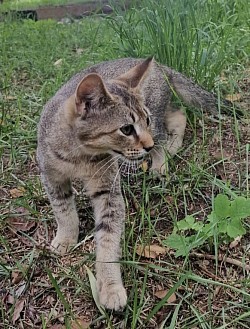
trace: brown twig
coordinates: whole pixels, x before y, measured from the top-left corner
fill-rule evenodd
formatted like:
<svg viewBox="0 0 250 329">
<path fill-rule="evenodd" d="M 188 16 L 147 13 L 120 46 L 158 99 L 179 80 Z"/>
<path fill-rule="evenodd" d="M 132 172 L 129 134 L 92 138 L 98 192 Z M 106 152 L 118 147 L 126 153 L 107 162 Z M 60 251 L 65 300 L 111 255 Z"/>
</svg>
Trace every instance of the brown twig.
<svg viewBox="0 0 250 329">
<path fill-rule="evenodd" d="M 193 252 L 189 255 L 199 258 L 203 258 L 211 260 L 215 260 L 218 259 L 218 261 L 224 262 L 235 265 L 235 266 L 240 267 L 248 272 L 250 271 L 250 265 L 246 264 L 245 264 L 241 261 L 228 257 L 226 257 L 222 255 L 215 256 L 213 255 L 199 253 Z"/>
</svg>

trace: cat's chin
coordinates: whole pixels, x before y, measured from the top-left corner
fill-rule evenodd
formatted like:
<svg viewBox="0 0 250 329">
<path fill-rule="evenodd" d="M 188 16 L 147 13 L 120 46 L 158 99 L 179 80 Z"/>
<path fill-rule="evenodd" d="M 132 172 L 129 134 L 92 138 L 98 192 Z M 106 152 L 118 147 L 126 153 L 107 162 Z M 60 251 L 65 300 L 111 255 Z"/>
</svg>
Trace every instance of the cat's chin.
<svg viewBox="0 0 250 329">
<path fill-rule="evenodd" d="M 127 176 L 128 174 L 137 173 L 142 172 L 140 171 L 145 171 L 149 170 L 152 164 L 152 160 L 150 155 L 148 154 L 139 158 L 130 159 L 132 158 L 121 157 L 119 160 L 120 167 L 121 169 L 121 173 L 123 176 Z"/>
<path fill-rule="evenodd" d="M 140 165 L 144 160 L 145 158 L 145 156 L 135 157 L 131 158 L 131 157 L 129 158 L 122 155 L 120 158 L 120 162 L 128 165 L 132 165 L 134 166 L 136 164 Z"/>
</svg>

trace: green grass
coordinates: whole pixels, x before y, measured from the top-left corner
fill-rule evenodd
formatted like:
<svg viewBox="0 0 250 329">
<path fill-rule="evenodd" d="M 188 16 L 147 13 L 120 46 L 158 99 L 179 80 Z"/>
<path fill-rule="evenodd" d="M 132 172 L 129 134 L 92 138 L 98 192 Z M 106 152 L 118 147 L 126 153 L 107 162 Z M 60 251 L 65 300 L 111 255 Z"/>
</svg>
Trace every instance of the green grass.
<svg viewBox="0 0 250 329">
<path fill-rule="evenodd" d="M 237 63 L 239 66 L 238 60 L 244 61 L 249 59 L 250 46 L 249 33 L 249 17 L 250 13 L 248 1 L 244 0 L 215 1 L 179 0 L 171 0 L 167 3 L 163 0 L 140 1 L 140 6 L 127 11 L 125 15 L 121 12 L 117 12 L 117 16 L 113 17 L 110 22 L 120 39 L 119 47 L 121 52 L 129 56 L 139 57 L 147 55 L 154 55 L 157 60 L 184 73 L 192 77 L 201 84 L 208 88 L 213 88 L 216 79 L 222 70 Z"/>
<path fill-rule="evenodd" d="M 157 59 L 184 71 L 205 85 L 227 94 L 242 93 L 242 106 L 248 100 L 247 87 L 247 59 L 249 22 L 246 16 L 247 10 L 245 1 L 236 1 L 234 7 L 237 26 L 232 24 L 231 2 L 220 1 L 204 3 L 204 13 L 199 6 L 195 23 L 186 16 L 184 21 L 190 31 L 182 35 L 178 29 L 181 21 L 177 16 L 181 3 L 177 1 L 170 6 L 174 17 L 171 30 L 168 20 L 160 20 L 164 12 L 155 17 L 156 3 L 150 2 L 141 9 L 128 12 L 116 19 L 114 15 L 110 20 L 91 18 L 65 25 L 50 21 L 7 21 L 0 23 L 0 116 L 0 153 L 1 157 L 0 192 L 0 231 L 0 276 L 1 308 L 0 328 L 48 328 L 57 323 L 72 328 L 72 319 L 91 320 L 94 327 L 137 329 L 152 328 L 249 328 L 250 307 L 249 276 L 245 269 L 227 262 L 226 258 L 249 263 L 249 219 L 243 224 L 248 232 L 237 247 L 230 249 L 226 242 L 220 246 L 215 233 L 212 245 L 208 244 L 184 257 L 175 258 L 173 249 L 166 249 L 166 254 L 150 259 L 138 255 L 136 250 L 139 245 L 164 245 L 164 240 L 170 235 L 177 220 L 193 214 L 196 220 L 203 220 L 212 211 L 212 198 L 219 193 L 226 194 L 231 199 L 239 195 L 250 196 L 249 185 L 249 124 L 232 119 L 216 122 L 189 109 L 188 125 L 183 148 L 175 158 L 168 160 L 169 177 L 160 179 L 150 174 L 141 174 L 124 178 L 123 184 L 127 213 L 122 263 L 124 280 L 129 296 L 128 304 L 124 311 L 117 314 L 106 312 L 102 314 L 95 305 L 85 265 L 94 273 L 93 214 L 87 201 L 82 195 L 80 185 L 74 185 L 79 194 L 76 198 L 82 221 L 81 228 L 81 242 L 71 254 L 62 258 L 49 254 L 46 248 L 55 230 L 52 211 L 40 183 L 35 158 L 37 124 L 43 106 L 62 84 L 82 68 L 104 60 L 130 55 L 143 57 L 154 54 Z M 193 43 L 193 22 L 200 28 L 208 27 L 210 43 L 206 45 L 204 37 L 200 39 L 200 44 Z M 31 229 L 15 231 L 10 223 L 13 218 L 34 223 Z M 13 323 L 16 303 L 23 297 L 25 304 L 17 320 Z M 209 44 L 214 44 L 203 66 L 201 61 L 196 61 Z M 164 27 L 166 35 L 159 31 L 154 34 L 150 22 Z M 11 196 L 11 189 L 23 187 L 25 191 L 18 197 Z M 156 290 L 167 290 L 167 295 L 161 300 L 154 295 Z M 186 7 L 186 13 L 196 13 L 189 3 Z M 176 298 L 170 305 L 166 300 L 174 293 Z M 225 258 L 222 262 L 216 254 L 222 254 Z M 167 43 L 173 37 L 173 48 Z M 211 30 L 211 20 L 217 28 Z M 220 42 L 224 35 L 228 43 Z M 223 68 L 223 82 L 220 73 Z M 19 280 L 12 279 L 18 274 Z M 60 59 L 62 64 L 55 65 Z M 223 159 L 222 150 L 226 155 Z"/>
</svg>

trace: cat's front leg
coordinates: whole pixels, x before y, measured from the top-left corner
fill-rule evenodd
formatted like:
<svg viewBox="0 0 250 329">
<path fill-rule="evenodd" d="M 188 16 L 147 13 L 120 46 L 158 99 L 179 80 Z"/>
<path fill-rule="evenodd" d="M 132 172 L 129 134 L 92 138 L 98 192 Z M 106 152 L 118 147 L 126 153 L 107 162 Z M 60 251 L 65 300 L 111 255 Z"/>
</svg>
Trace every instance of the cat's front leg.
<svg viewBox="0 0 250 329">
<path fill-rule="evenodd" d="M 55 181 L 48 176 L 42 174 L 41 178 L 47 193 L 55 216 L 57 223 L 57 230 L 56 235 L 51 244 L 51 250 L 58 253 L 63 255 L 68 251 L 70 247 L 77 243 L 79 232 L 79 221 L 77 213 L 75 206 L 74 201 L 71 184 L 70 180 L 68 179 L 62 181 L 60 180 Z"/>
<path fill-rule="evenodd" d="M 95 227 L 96 249 L 96 266 L 97 286 L 100 302 L 105 308 L 117 310 L 121 309 L 126 305 L 127 299 L 127 295 L 122 282 L 119 260 L 120 256 L 120 241 L 123 230 L 125 213 L 125 206 L 118 181 L 113 187 L 109 182 L 109 187 L 105 184 L 100 185 L 96 184 L 95 188 L 90 195 L 94 208 L 96 226 Z"/>
</svg>

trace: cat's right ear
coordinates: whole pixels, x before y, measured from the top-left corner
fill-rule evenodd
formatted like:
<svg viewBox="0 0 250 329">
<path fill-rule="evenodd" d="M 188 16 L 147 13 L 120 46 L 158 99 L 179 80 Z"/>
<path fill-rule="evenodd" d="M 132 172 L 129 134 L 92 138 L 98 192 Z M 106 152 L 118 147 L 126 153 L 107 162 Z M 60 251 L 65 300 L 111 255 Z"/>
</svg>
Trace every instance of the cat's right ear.
<svg viewBox="0 0 250 329">
<path fill-rule="evenodd" d="M 102 79 L 97 73 L 92 73 L 88 75 L 78 84 L 75 95 L 75 106 L 77 114 L 83 118 L 83 119 L 87 117 L 88 111 L 93 107 L 98 108 L 98 104 L 102 103 L 103 104 L 108 100 L 112 99 L 112 97 L 109 92 L 108 92 Z"/>
</svg>

